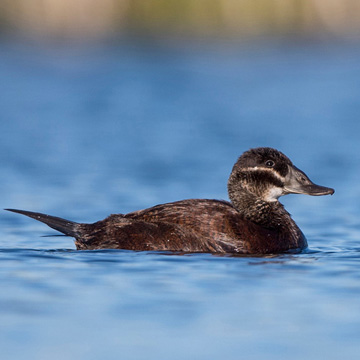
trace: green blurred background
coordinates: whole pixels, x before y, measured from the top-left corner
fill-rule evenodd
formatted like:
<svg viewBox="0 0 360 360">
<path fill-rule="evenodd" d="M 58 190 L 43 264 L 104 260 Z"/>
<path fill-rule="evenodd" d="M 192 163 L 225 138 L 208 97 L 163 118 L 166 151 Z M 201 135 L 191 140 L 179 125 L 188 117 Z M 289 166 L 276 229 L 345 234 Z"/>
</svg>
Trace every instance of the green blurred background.
<svg viewBox="0 0 360 360">
<path fill-rule="evenodd" d="M 166 38 L 170 36 L 210 38 L 215 37 L 243 38 L 268 36 L 295 37 L 357 36 L 360 31 L 360 0 L 354 0 L 100 0 L 0 0 L 0 15 L 1 32 L 37 38 L 85 38 L 89 39 L 130 36 L 150 36 L 156 38 Z"/>
</svg>

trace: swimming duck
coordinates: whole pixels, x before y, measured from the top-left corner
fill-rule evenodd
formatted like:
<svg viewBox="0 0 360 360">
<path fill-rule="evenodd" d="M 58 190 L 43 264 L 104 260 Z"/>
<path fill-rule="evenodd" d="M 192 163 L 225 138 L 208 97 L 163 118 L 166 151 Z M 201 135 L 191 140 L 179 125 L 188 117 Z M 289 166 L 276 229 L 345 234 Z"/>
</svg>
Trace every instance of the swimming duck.
<svg viewBox="0 0 360 360">
<path fill-rule="evenodd" d="M 298 252 L 307 247 L 307 240 L 288 212 L 278 200 L 280 196 L 288 194 L 329 195 L 334 193 L 333 189 L 314 184 L 306 174 L 293 165 L 289 158 L 279 151 L 272 148 L 261 147 L 245 151 L 234 165 L 228 181 L 228 192 L 230 201 L 203 199 L 192 199 L 163 204 L 126 214 L 111 215 L 103 220 L 91 224 L 79 223 L 40 213 L 14 209 L 6 210 L 25 215 L 42 222 L 68 236 L 74 237 L 76 248 L 80 250 L 105 249 L 123 249 L 143 251 L 210 252 L 214 253 L 269 254 L 288 252 Z"/>
</svg>

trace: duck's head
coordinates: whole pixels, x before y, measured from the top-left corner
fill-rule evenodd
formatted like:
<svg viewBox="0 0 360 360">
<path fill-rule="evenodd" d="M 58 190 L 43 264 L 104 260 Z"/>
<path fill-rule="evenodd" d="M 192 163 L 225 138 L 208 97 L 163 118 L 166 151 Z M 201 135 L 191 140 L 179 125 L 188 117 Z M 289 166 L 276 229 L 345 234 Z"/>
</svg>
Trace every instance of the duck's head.
<svg viewBox="0 0 360 360">
<path fill-rule="evenodd" d="M 293 165 L 289 158 L 279 151 L 272 148 L 261 147 L 249 150 L 242 154 L 234 166 L 228 182 L 229 197 L 235 205 L 241 201 L 241 195 L 245 193 L 253 195 L 262 200 L 268 202 L 272 202 L 277 201 L 280 196 L 288 194 L 304 194 L 316 196 L 334 194 L 334 189 L 314 184 L 305 173 Z"/>
</svg>

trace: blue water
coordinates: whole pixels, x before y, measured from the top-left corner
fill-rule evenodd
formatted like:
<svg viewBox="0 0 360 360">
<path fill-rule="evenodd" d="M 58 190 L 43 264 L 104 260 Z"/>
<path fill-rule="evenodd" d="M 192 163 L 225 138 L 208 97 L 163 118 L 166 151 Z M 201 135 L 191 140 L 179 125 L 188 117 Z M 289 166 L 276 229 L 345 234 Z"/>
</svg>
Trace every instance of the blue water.
<svg viewBox="0 0 360 360">
<path fill-rule="evenodd" d="M 83 222 L 94 222 L 112 213 L 127 212 L 161 203 L 188 198 L 208 198 L 227 199 L 226 182 L 234 162 L 241 153 L 251 147 L 272 146 L 282 151 L 316 183 L 335 188 L 335 196 L 317 197 L 291 195 L 281 199 L 307 237 L 310 249 L 302 254 L 265 257 L 223 257 L 206 254 L 180 256 L 171 254 L 123 251 L 76 251 L 72 239 L 65 237 L 42 237 L 56 232 L 30 219 L 3 211 L 0 217 L 0 349 L 1 359 L 95 359 L 159 360 L 206 359 L 358 359 L 360 348 L 360 185 L 360 44 L 271 44 L 179 45 L 110 44 L 94 46 L 25 44 L 3 41 L 0 45 L 0 190 L 1 206 L 39 211 Z"/>
</svg>

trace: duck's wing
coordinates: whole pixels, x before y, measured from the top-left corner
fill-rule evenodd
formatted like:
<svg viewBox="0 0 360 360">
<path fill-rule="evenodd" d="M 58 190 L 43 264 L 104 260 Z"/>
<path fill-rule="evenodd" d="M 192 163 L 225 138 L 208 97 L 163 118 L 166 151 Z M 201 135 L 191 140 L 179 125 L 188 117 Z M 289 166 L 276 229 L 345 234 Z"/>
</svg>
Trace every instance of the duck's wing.
<svg viewBox="0 0 360 360">
<path fill-rule="evenodd" d="M 232 205 L 232 204 L 226 201 L 209 199 L 190 199 L 157 205 L 143 210 L 140 210 L 123 215 L 125 218 L 153 222 L 165 222 L 179 224 L 191 224 L 200 222 L 206 224 L 210 219 L 215 217 L 217 218 L 225 216 L 229 214 L 233 214 L 237 213 L 236 209 Z"/>
<path fill-rule="evenodd" d="M 233 207 L 231 203 L 225 201 L 208 199 L 190 199 L 181 201 L 159 205 L 146 209 L 137 211 L 124 215 L 124 218 L 153 224 L 166 224 L 171 225 L 184 231 L 196 238 L 201 239 L 206 242 L 208 247 L 213 247 L 212 251 L 227 252 L 244 252 L 243 244 L 241 240 L 236 238 L 233 227 L 233 219 L 239 217 L 237 210 Z"/>
</svg>

